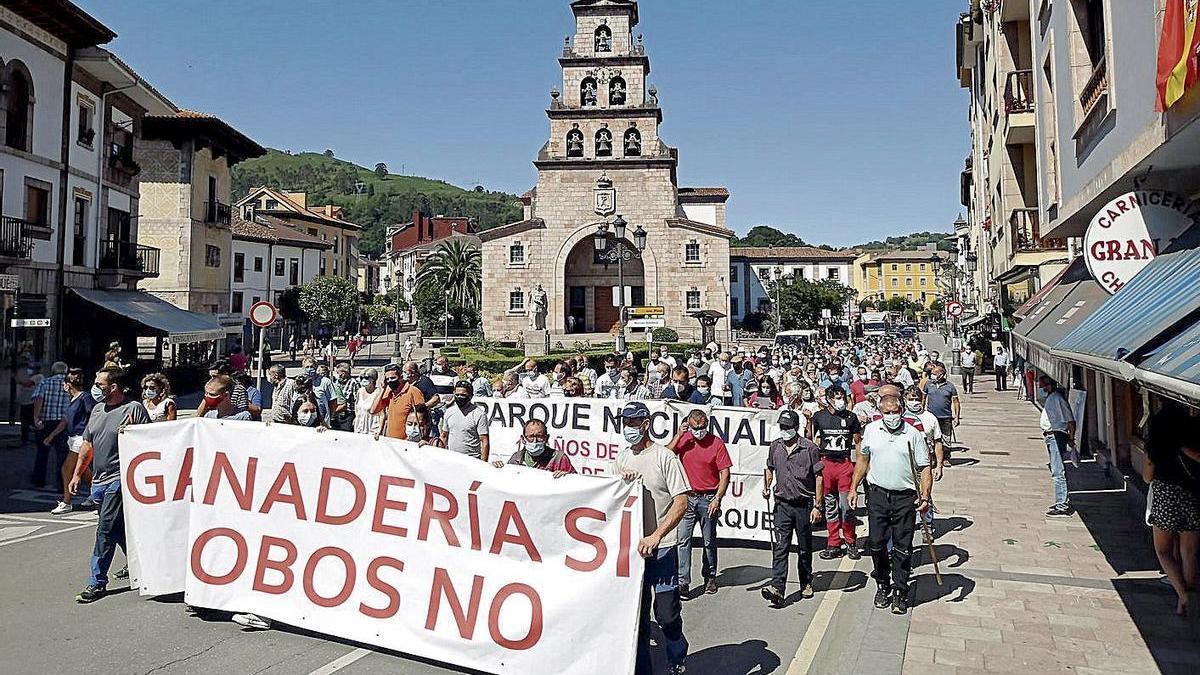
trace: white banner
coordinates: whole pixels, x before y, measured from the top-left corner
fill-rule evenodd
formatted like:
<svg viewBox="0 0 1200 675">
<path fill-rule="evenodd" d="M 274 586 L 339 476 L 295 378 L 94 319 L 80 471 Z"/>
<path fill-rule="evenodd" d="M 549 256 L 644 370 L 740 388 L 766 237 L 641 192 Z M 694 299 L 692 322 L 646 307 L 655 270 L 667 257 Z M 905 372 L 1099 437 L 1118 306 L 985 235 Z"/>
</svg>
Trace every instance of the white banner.
<svg viewBox="0 0 1200 675">
<path fill-rule="evenodd" d="M 651 436 L 658 443 L 668 445 L 692 409 L 702 409 L 710 415 L 710 429 L 725 441 L 732 461 L 730 488 L 723 502 L 723 512 L 718 529 L 718 537 L 771 542 L 769 509 L 761 494 L 762 476 L 771 442 L 778 437 L 778 411 L 722 406 L 708 406 L 669 401 L 644 401 L 651 413 Z M 612 463 L 625 443 L 620 429 L 620 411 L 626 402 L 622 400 L 583 398 L 510 399 L 476 398 L 488 411 L 492 454 L 505 461 L 516 447 L 525 422 L 531 418 L 547 422 L 551 445 L 565 452 L 577 470 L 586 474 L 610 474 Z"/>
<path fill-rule="evenodd" d="M 195 419 L 127 428 L 119 440 L 132 582 L 145 596 L 184 592 L 185 602 L 198 607 L 257 614 L 317 632 L 493 673 L 561 673 L 632 672 L 644 561 L 635 552 L 642 515 L 640 490 L 615 478 L 570 476 L 554 479 L 549 473 L 515 465 L 499 469 L 457 453 L 368 436 L 256 423 Z M 604 612 L 579 611 L 604 606 Z"/>
</svg>

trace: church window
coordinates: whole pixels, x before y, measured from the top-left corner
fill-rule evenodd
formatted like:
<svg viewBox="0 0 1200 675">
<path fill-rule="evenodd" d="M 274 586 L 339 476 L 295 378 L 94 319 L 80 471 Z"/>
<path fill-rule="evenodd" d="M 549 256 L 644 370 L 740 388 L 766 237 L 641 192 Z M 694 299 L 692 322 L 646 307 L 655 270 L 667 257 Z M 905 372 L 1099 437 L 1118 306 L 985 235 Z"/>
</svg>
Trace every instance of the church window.
<svg viewBox="0 0 1200 675">
<path fill-rule="evenodd" d="M 567 150 L 567 157 L 584 157 L 584 137 L 582 132 L 577 128 L 568 132 L 566 140 Z"/>
<path fill-rule="evenodd" d="M 635 128 L 630 128 L 625 132 L 624 141 L 624 156 L 641 156 L 642 152 L 641 133 Z"/>
<path fill-rule="evenodd" d="M 598 105 L 598 87 L 596 79 L 592 77 L 587 77 L 582 81 L 580 86 L 581 98 L 581 105 L 584 107 L 593 107 Z"/>
<path fill-rule="evenodd" d="M 627 98 L 627 86 L 625 80 L 619 76 L 611 79 L 609 86 L 609 101 L 610 105 L 625 105 Z"/>
<path fill-rule="evenodd" d="M 595 52 L 612 52 L 612 31 L 607 25 L 600 25 L 595 32 Z"/>
<path fill-rule="evenodd" d="M 525 311 L 525 295 L 519 288 L 509 292 L 509 312 L 516 313 Z"/>
<path fill-rule="evenodd" d="M 510 246 L 509 253 L 509 261 L 510 265 L 523 265 L 525 262 L 525 250 L 523 244 L 519 243 L 515 243 Z"/>
<path fill-rule="evenodd" d="M 597 133 L 595 138 L 596 152 L 596 157 L 611 157 L 613 154 L 613 139 L 611 131 L 606 128 L 601 128 Z"/>
<path fill-rule="evenodd" d="M 685 243 L 685 254 L 684 259 L 685 263 L 697 264 L 700 263 L 700 245 L 697 241 L 693 240 Z"/>
<path fill-rule="evenodd" d="M 692 289 L 687 291 L 685 297 L 686 311 L 699 311 L 701 307 L 701 295 L 699 290 Z"/>
</svg>

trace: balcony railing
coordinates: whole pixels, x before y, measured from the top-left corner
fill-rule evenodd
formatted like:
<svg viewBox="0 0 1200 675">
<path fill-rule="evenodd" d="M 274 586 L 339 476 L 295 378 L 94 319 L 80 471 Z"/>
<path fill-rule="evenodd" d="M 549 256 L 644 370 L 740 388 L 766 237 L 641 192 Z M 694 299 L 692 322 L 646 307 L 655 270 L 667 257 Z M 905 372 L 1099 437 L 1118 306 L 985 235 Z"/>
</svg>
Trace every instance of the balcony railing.
<svg viewBox="0 0 1200 675">
<path fill-rule="evenodd" d="M 132 242 L 113 239 L 108 239 L 100 241 L 100 258 L 97 266 L 102 270 L 117 270 L 146 277 L 157 277 L 159 273 L 160 249 L 142 245 Z"/>
<path fill-rule="evenodd" d="M 1097 103 L 1108 90 L 1108 78 L 1106 62 L 1106 57 L 1102 57 L 1096 65 L 1090 78 L 1081 91 L 1080 96 L 1080 101 L 1084 119 L 1088 116 Z"/>
<path fill-rule="evenodd" d="M 37 227 L 33 222 L 11 217 L 4 217 L 0 223 L 0 258 L 12 258 L 26 260 L 30 258 L 33 246 L 33 238 L 31 234 L 31 228 Z"/>
<path fill-rule="evenodd" d="M 1032 70 L 1019 70 L 1008 73 L 1004 98 L 1006 112 L 1010 114 L 1033 112 L 1035 105 L 1035 100 Z"/>
<path fill-rule="evenodd" d="M 1013 210 L 1010 216 L 1010 228 L 1013 253 L 1022 252 L 1032 252 L 1058 250 L 1065 250 L 1066 246 L 1065 240 L 1059 239 L 1043 239 L 1040 234 L 1039 211 L 1035 208 L 1019 208 Z"/>
<path fill-rule="evenodd" d="M 231 206 L 217 201 L 207 201 L 205 204 L 205 223 L 211 223 L 220 224 L 228 226 L 231 222 Z"/>
</svg>

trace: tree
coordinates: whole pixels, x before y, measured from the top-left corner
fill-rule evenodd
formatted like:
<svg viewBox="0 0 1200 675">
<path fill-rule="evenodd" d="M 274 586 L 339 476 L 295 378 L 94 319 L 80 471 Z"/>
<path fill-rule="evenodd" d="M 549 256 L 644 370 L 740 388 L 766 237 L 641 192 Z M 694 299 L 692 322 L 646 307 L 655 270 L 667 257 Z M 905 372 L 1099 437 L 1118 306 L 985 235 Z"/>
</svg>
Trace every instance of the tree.
<svg viewBox="0 0 1200 675">
<path fill-rule="evenodd" d="M 916 314 L 925 308 L 919 303 L 902 296 L 896 296 L 889 298 L 880 304 L 880 311 L 894 312 L 901 314 L 907 318 L 911 319 L 915 318 Z"/>
<path fill-rule="evenodd" d="M 280 292 L 277 298 L 277 308 L 283 321 L 292 325 L 291 338 L 291 350 L 294 356 L 295 350 L 299 347 L 301 331 L 300 326 L 308 321 L 308 317 L 300 306 L 300 287 L 292 286 Z"/>
<path fill-rule="evenodd" d="M 828 309 L 835 318 L 844 314 L 848 302 L 856 292 L 832 280 L 813 282 L 803 278 L 798 278 L 793 274 L 771 282 L 768 286 L 769 297 L 773 302 L 778 296 L 780 324 L 778 330 L 817 329 L 821 324 L 823 310 Z M 774 321 L 774 311 L 768 318 Z"/>
<path fill-rule="evenodd" d="M 442 243 L 422 265 L 418 273 L 417 281 L 420 286 L 432 286 L 449 296 L 451 302 L 461 307 L 478 309 L 480 303 L 482 274 L 481 269 L 481 254 L 478 248 L 469 245 L 460 240 L 451 240 Z"/>
<path fill-rule="evenodd" d="M 783 232 L 771 226 L 761 225 L 753 228 L 742 238 L 735 238 L 731 243 L 731 247 L 754 247 L 785 246 L 790 247 L 807 245 L 801 238 L 794 234 Z"/>
<path fill-rule="evenodd" d="M 331 149 L 327 149 L 323 152 L 324 156 L 330 158 L 334 158 L 335 154 L 333 150 Z"/>
<path fill-rule="evenodd" d="M 388 174 L 388 169 L 385 163 L 380 162 L 376 164 L 374 168 L 374 172 L 377 177 L 382 180 L 387 178 Z"/>
<path fill-rule="evenodd" d="M 299 304 L 310 320 L 335 332 L 343 330 L 348 320 L 357 316 L 359 311 L 359 292 L 351 281 L 344 277 L 323 276 L 314 279 L 300 288 Z"/>
</svg>

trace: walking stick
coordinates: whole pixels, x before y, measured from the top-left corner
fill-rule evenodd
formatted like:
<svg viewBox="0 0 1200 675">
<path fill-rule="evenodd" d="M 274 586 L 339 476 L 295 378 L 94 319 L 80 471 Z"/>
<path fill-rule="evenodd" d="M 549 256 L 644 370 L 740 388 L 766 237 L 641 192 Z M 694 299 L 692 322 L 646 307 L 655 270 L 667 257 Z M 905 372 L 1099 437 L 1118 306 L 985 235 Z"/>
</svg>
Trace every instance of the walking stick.
<svg viewBox="0 0 1200 675">
<path fill-rule="evenodd" d="M 933 542 L 934 538 L 927 522 L 925 521 L 924 514 L 918 511 L 918 518 L 921 524 L 923 537 L 933 563 L 936 581 L 939 586 L 943 585 L 939 567 L 939 562 Z M 912 472 L 913 480 L 919 495 L 920 485 L 915 459 L 911 445 L 908 448 L 910 460 L 910 465 Z M 932 500 L 927 507 L 932 508 Z"/>
</svg>

